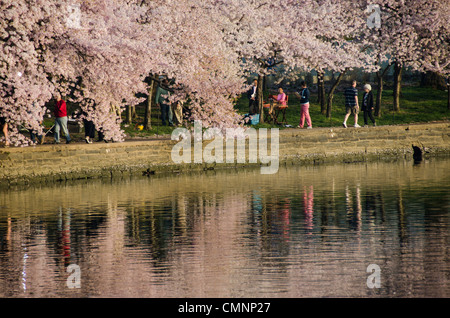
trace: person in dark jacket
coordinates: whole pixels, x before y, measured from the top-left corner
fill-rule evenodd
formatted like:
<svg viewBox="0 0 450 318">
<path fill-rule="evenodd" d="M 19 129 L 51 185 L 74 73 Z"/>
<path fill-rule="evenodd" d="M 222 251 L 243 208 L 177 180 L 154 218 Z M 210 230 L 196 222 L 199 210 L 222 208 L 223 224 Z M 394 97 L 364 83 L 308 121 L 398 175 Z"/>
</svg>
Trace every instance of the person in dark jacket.
<svg viewBox="0 0 450 318">
<path fill-rule="evenodd" d="M 173 114 L 169 98 L 172 92 L 169 88 L 169 82 L 167 79 L 163 79 L 157 89 L 155 99 L 156 105 L 160 108 L 161 112 L 162 125 L 166 126 L 167 122 L 169 123 L 169 126 L 173 126 Z"/>
<path fill-rule="evenodd" d="M 300 93 L 295 93 L 298 98 L 300 98 L 300 103 L 301 109 L 299 126 L 296 128 L 303 128 L 304 126 L 305 120 L 306 118 L 307 127 L 308 129 L 312 129 L 312 123 L 311 118 L 309 112 L 310 103 L 309 102 L 310 96 L 310 92 L 305 81 L 301 81 L 301 88 Z"/>
<path fill-rule="evenodd" d="M 95 126 L 93 121 L 88 119 L 87 118 L 87 114 L 84 110 L 83 113 L 83 124 L 85 132 L 85 142 L 91 145 L 95 137 Z"/>
<path fill-rule="evenodd" d="M 368 126 L 368 119 L 369 117 L 372 122 L 375 127 L 376 126 L 376 122 L 373 116 L 372 112 L 374 107 L 372 89 L 370 84 L 366 84 L 365 86 L 364 84 L 364 92 L 362 104 L 362 109 L 364 116 L 364 122 L 365 126 Z"/>
</svg>

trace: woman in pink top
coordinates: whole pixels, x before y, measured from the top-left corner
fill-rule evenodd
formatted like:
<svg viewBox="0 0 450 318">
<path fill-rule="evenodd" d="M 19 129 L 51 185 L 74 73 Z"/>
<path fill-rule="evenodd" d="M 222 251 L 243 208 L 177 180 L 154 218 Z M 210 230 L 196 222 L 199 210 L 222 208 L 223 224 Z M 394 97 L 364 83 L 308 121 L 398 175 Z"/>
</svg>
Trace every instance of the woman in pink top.
<svg viewBox="0 0 450 318">
<path fill-rule="evenodd" d="M 286 105 L 286 94 L 284 93 L 282 88 L 280 86 L 279 91 L 279 93 L 277 97 L 277 103 L 281 105 Z"/>
<path fill-rule="evenodd" d="M 279 94 L 277 95 L 275 103 L 271 103 L 271 108 L 270 106 L 269 114 L 272 114 L 273 110 L 273 108 L 276 108 L 282 105 L 285 106 L 286 104 L 286 94 L 284 93 L 282 88 L 280 87 L 278 91 L 279 91 Z"/>
</svg>

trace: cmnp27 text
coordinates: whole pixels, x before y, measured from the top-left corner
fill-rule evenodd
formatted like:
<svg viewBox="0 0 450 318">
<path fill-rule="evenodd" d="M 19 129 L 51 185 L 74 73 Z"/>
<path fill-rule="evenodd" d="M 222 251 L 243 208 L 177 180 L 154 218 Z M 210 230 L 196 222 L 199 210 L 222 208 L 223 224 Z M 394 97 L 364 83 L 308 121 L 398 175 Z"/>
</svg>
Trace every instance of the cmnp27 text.
<svg viewBox="0 0 450 318">
<path fill-rule="evenodd" d="M 226 302 L 219 306 L 200 304 L 190 304 L 187 302 L 184 304 L 180 304 L 178 308 L 178 312 L 183 313 L 202 313 L 206 315 L 210 315 L 214 311 L 218 312 L 229 313 L 267 313 L 270 307 L 270 303 L 250 302 L 240 302 L 234 303 Z"/>
</svg>

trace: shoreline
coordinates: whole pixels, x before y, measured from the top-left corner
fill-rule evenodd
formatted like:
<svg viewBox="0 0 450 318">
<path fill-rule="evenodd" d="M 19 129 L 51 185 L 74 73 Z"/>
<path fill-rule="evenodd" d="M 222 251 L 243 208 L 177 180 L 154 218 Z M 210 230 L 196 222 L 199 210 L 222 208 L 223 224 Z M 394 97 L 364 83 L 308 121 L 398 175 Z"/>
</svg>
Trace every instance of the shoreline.
<svg viewBox="0 0 450 318">
<path fill-rule="evenodd" d="M 17 148 L 0 148 L 0 189 L 16 185 L 26 185 L 48 183 L 71 180 L 100 178 L 105 179 L 122 178 L 132 176 L 149 176 L 224 169 L 241 169 L 251 167 L 255 168 L 267 165 L 260 162 L 248 163 L 249 147 L 246 142 L 246 159 L 245 163 L 211 163 L 174 163 L 171 158 L 171 150 L 178 141 L 172 141 L 168 135 L 164 138 L 140 139 L 129 139 L 121 143 L 76 143 L 56 145 L 52 144 Z M 414 152 L 413 146 L 420 150 L 423 158 L 446 156 L 450 155 L 450 122 L 444 122 L 360 128 L 337 128 L 289 129 L 279 130 L 279 166 L 364 162 L 406 159 L 413 159 Z M 203 149 L 210 141 L 203 140 Z"/>
</svg>

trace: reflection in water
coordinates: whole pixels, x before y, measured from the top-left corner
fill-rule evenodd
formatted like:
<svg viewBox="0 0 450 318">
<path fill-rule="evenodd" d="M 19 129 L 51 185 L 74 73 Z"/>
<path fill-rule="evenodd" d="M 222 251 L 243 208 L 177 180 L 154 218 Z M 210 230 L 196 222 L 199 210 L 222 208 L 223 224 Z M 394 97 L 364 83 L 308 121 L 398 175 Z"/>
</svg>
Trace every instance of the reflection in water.
<svg viewBox="0 0 450 318">
<path fill-rule="evenodd" d="M 357 183 L 354 191 L 355 193 L 354 197 L 348 185 L 347 185 L 345 189 L 345 193 L 347 217 L 350 227 L 359 233 L 361 229 L 361 215 L 362 211 L 361 198 L 361 194 L 360 185 Z"/>
<path fill-rule="evenodd" d="M 309 185 L 309 191 L 308 191 L 306 186 L 304 186 L 304 193 L 303 197 L 304 203 L 305 223 L 305 226 L 306 230 L 309 230 L 308 234 L 311 234 L 311 232 L 313 228 L 313 201 L 314 197 L 313 190 L 313 185 Z"/>
<path fill-rule="evenodd" d="M 450 295 L 450 265 L 448 252 L 450 219 L 449 160 L 432 160 L 415 167 L 409 162 L 284 168 L 275 176 L 260 175 L 258 170 L 181 175 L 173 177 L 139 178 L 111 183 L 95 181 L 0 192 L 0 297 L 87 296 L 162 297 L 246 297 L 387 296 L 398 297 L 435 296 L 446 297 Z M 379 290 L 366 287 L 366 269 L 372 263 L 381 267 L 382 285 Z M 69 289 L 66 284 L 69 274 L 65 269 L 71 264 L 78 264 L 81 270 L 81 289 Z"/>
</svg>

